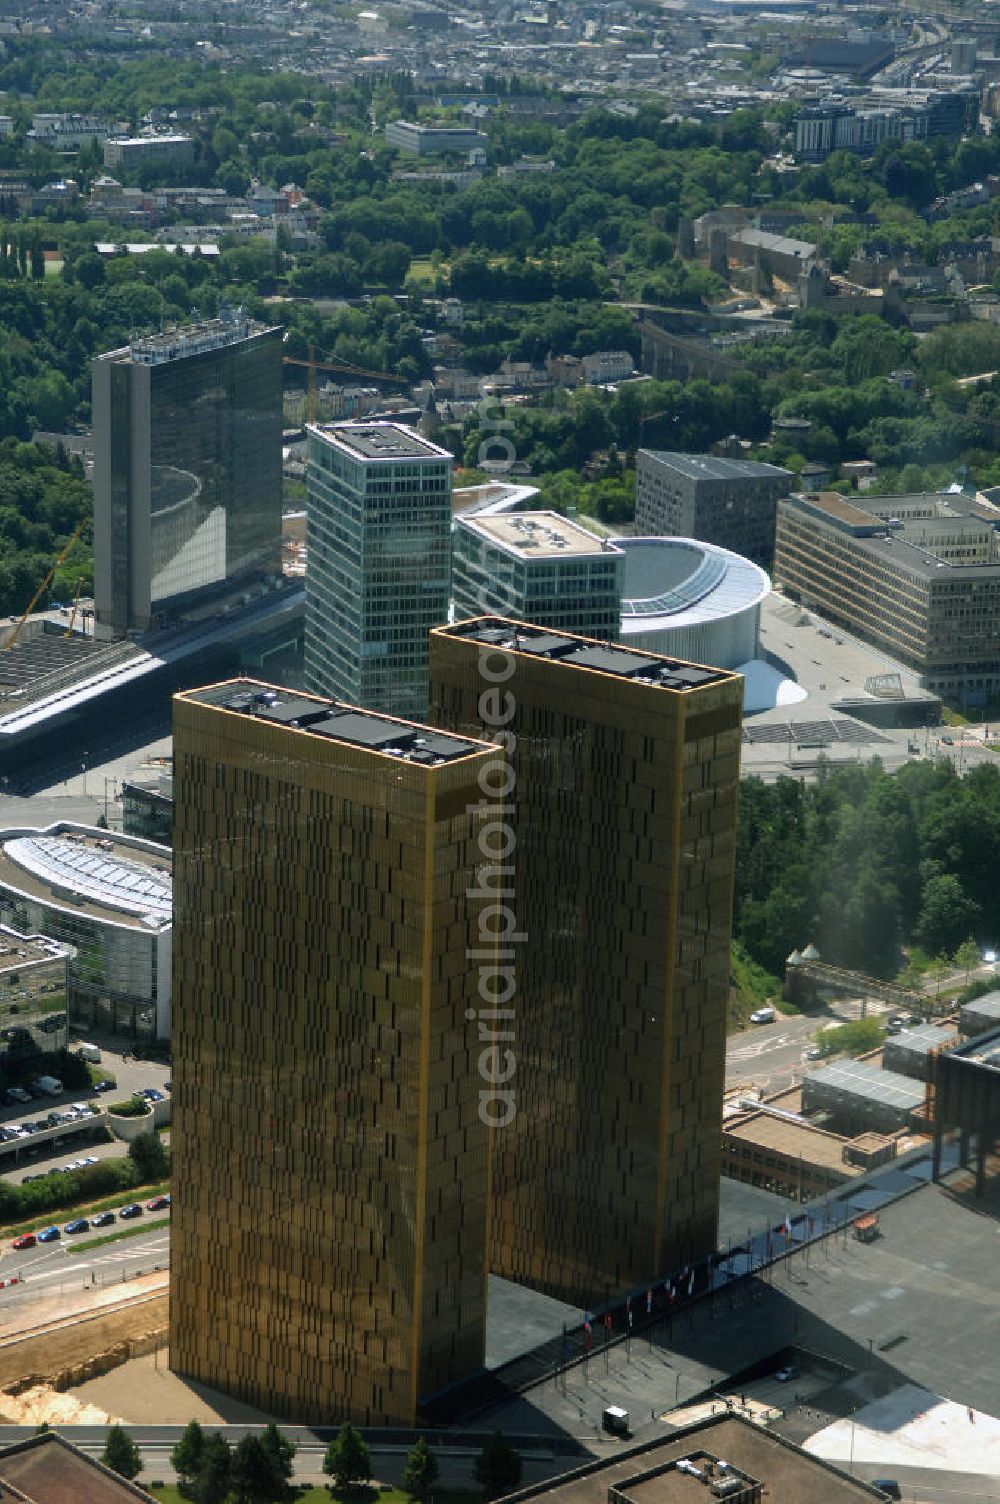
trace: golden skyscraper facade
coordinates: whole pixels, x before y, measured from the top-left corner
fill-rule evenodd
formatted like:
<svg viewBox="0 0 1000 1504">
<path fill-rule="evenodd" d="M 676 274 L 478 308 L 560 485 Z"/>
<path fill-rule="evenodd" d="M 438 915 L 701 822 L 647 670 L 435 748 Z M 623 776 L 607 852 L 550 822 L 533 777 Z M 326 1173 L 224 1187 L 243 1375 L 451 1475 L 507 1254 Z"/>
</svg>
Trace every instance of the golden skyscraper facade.
<svg viewBox="0 0 1000 1504">
<path fill-rule="evenodd" d="M 262 1408 L 302 1422 L 413 1423 L 422 1399 L 483 1362 L 489 1161 L 479 1106 L 478 1036 L 466 1016 L 477 1000 L 466 952 L 481 942 L 474 888 L 480 774 L 497 758 L 491 747 L 291 691 L 241 680 L 179 694 L 174 701 L 175 909 L 172 1142 L 176 1191 L 171 1242 L 170 1356 L 174 1369 Z"/>
<path fill-rule="evenodd" d="M 507 1122 L 490 1133 L 494 1180 L 489 1258 L 492 1271 L 585 1307 L 707 1255 L 716 1244 L 742 704 L 741 676 L 495 618 L 480 618 L 431 633 L 430 719 L 460 735 L 492 735 L 507 755 L 505 811 L 517 844 L 504 860 L 480 868 L 480 886 L 505 895 L 519 939 L 507 947 L 517 978 L 508 1025 L 515 1064 Z"/>
</svg>

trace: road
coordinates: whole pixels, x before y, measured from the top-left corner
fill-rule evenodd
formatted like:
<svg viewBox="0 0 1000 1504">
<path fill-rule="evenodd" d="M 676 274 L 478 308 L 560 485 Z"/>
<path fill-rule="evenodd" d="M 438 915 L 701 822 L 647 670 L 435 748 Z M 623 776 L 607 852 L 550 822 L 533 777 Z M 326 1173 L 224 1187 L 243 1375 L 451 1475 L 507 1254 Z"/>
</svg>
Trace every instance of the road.
<svg viewBox="0 0 1000 1504">
<path fill-rule="evenodd" d="M 787 1085 L 793 1073 L 801 1073 L 805 1059 L 805 1054 L 820 1023 L 816 1016 L 779 1016 L 773 1024 L 753 1026 L 749 1030 L 731 1038 L 727 1046 L 726 1086 L 731 1087 L 743 1084 L 764 1087 L 784 1081 Z"/>
<path fill-rule="evenodd" d="M 24 1283 L 0 1289 L 0 1334 L 28 1304 L 35 1300 L 97 1285 L 111 1284 L 167 1265 L 169 1261 L 169 1219 L 162 1214 L 146 1211 L 141 1231 L 132 1236 L 87 1250 L 89 1245 L 113 1232 L 135 1225 L 127 1222 L 72 1237 L 63 1236 L 59 1241 L 25 1250 L 13 1250 L 8 1239 L 0 1253 L 0 1280 L 9 1280 L 15 1273 Z"/>
<path fill-rule="evenodd" d="M 488 1433 L 470 1432 L 466 1437 L 454 1434 L 436 1439 L 434 1449 L 440 1463 L 442 1485 L 454 1488 L 475 1487 L 474 1466 Z M 293 1481 L 300 1483 L 326 1482 L 321 1467 L 328 1443 L 336 1436 L 338 1428 L 281 1425 L 281 1432 L 297 1446 Z M 131 1425 L 127 1428 L 143 1454 L 143 1479 L 175 1481 L 169 1456 L 184 1427 Z M 511 1437 L 521 1455 L 525 1485 L 566 1471 L 583 1460 L 570 1446 L 558 1450 L 548 1445 L 545 1439 Z M 373 1475 L 381 1482 L 399 1486 L 413 1438 L 412 1433 L 390 1433 L 391 1439 L 382 1440 L 376 1432 L 366 1431 L 365 1435 L 372 1457 Z M 106 1442 L 106 1428 L 93 1426 L 71 1427 L 73 1442 L 92 1456 L 100 1456 Z M 259 1434 L 263 1427 L 252 1425 L 205 1426 L 206 1431 L 218 1431 L 234 1447 L 245 1434 Z M 0 1426 L 0 1445 L 9 1445 L 35 1434 L 36 1427 Z"/>
</svg>

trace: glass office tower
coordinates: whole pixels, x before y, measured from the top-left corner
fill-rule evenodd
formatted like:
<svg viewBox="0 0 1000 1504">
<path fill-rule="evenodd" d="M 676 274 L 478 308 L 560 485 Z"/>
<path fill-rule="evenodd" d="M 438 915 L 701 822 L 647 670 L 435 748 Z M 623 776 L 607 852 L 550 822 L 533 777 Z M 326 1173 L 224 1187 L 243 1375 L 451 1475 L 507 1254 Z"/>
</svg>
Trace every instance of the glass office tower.
<svg viewBox="0 0 1000 1504">
<path fill-rule="evenodd" d="M 95 551 L 96 634 L 111 637 L 175 621 L 198 602 L 239 592 L 281 572 L 281 330 L 254 324 L 237 312 L 221 318 L 133 341 L 128 347 L 98 357 L 93 364 Z"/>
<path fill-rule="evenodd" d="M 306 575 L 305 673 L 308 688 L 375 710 L 420 719 L 426 711 L 427 697 L 428 632 L 448 619 L 450 584 L 452 454 L 399 423 L 385 421 L 311 426 L 308 431 L 308 567 Z"/>
</svg>

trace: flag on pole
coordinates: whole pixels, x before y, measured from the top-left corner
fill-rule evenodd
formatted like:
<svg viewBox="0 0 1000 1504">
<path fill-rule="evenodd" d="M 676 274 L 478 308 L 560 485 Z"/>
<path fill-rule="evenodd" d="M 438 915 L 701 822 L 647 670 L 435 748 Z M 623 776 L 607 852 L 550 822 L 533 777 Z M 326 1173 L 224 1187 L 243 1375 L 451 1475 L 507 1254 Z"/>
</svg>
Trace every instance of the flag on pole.
<svg viewBox="0 0 1000 1504">
<path fill-rule="evenodd" d="M 648 1318 L 651 1315 L 652 1311 L 653 1296 L 651 1288 L 646 1293 L 646 1314 Z"/>
<path fill-rule="evenodd" d="M 782 1228 L 786 1241 L 790 1241 L 792 1233 L 792 1226 L 789 1215 L 786 1215 Z"/>
<path fill-rule="evenodd" d="M 593 1338 L 591 1317 L 589 1313 L 585 1315 L 585 1319 L 583 1324 L 585 1336 L 586 1345 L 589 1349 L 592 1345 Z"/>
<path fill-rule="evenodd" d="M 688 1297 L 691 1297 L 693 1293 L 695 1284 L 695 1270 L 692 1268 L 690 1272 L 688 1284 Z"/>
</svg>

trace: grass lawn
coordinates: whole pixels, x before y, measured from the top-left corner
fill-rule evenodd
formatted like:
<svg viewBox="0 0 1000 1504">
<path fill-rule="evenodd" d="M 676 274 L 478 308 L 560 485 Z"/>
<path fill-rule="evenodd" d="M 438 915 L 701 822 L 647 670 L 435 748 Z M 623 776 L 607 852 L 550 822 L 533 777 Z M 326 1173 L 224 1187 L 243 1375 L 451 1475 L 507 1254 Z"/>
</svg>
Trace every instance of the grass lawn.
<svg viewBox="0 0 1000 1504">
<path fill-rule="evenodd" d="M 433 287 L 435 284 L 437 273 L 429 258 L 416 258 L 411 261 L 406 278 L 406 282 Z M 442 264 L 441 271 L 447 273 L 446 265 Z"/>
<path fill-rule="evenodd" d="M 339 1490 L 332 1494 L 325 1485 L 302 1486 L 296 1497 L 296 1504 L 330 1504 L 331 1499 L 340 1504 L 376 1504 L 413 1504 L 412 1498 L 404 1491 L 396 1488 L 379 1490 L 372 1488 L 348 1490 Z M 474 1490 L 435 1487 L 433 1492 L 435 1504 L 482 1504 L 482 1495 Z M 154 1488 L 144 1484 L 154 1496 L 165 1504 L 185 1504 L 183 1497 L 175 1485 L 164 1485 Z M 207 1425 L 203 1428 L 207 1432 L 211 1429 Z"/>
<path fill-rule="evenodd" d="M 296 1497 L 297 1504 L 330 1504 L 331 1496 L 325 1486 L 320 1485 L 303 1489 Z M 157 1500 L 163 1501 L 163 1504 L 189 1504 L 174 1485 L 167 1485 L 149 1490 Z M 390 1497 L 383 1494 L 383 1498 Z"/>
</svg>

